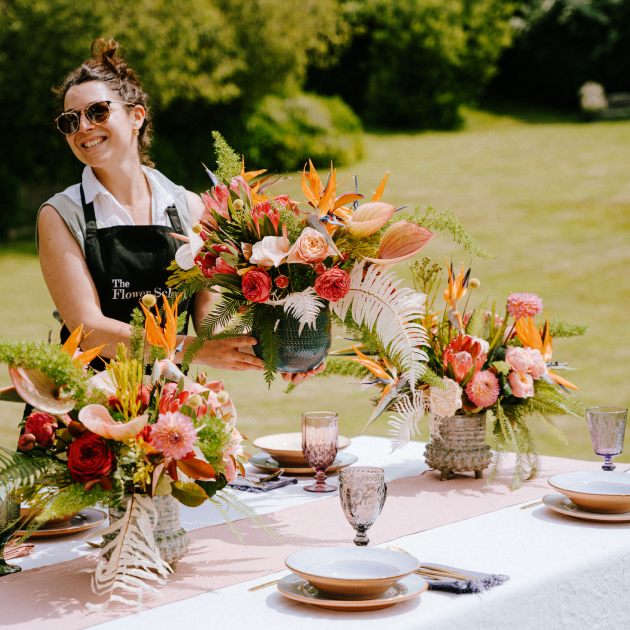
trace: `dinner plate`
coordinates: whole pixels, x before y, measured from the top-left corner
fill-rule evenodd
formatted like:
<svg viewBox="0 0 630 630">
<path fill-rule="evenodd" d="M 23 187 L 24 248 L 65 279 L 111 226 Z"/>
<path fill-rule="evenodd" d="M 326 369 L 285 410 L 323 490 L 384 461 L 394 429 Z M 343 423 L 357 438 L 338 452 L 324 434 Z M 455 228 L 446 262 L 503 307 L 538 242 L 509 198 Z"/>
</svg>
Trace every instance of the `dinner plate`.
<svg viewBox="0 0 630 630">
<path fill-rule="evenodd" d="M 267 453 L 280 464 L 285 464 L 301 466 L 306 466 L 306 462 L 303 455 L 302 448 L 302 432 L 295 432 L 293 433 L 284 433 L 269 435 L 257 438 L 253 442 L 253 446 Z M 338 450 L 342 450 L 350 446 L 351 440 L 344 436 L 338 436 Z"/>
<path fill-rule="evenodd" d="M 261 470 L 272 472 L 282 469 L 289 474 L 306 474 L 311 475 L 315 473 L 313 469 L 307 465 L 282 465 L 267 453 L 263 452 L 254 455 L 248 462 Z M 326 473 L 332 473 L 353 464 L 358 460 L 357 456 L 342 451 L 338 453 L 336 458 L 333 463 L 326 471 Z"/>
<path fill-rule="evenodd" d="M 620 513 L 596 513 L 582 510 L 567 497 L 560 493 L 555 493 L 544 496 L 542 500 L 545 506 L 554 511 L 574 518 L 585 520 L 603 522 L 630 522 L 630 512 Z"/>
<path fill-rule="evenodd" d="M 380 548 L 363 548 L 353 547 L 328 547 L 303 550 L 290 555 L 285 561 L 286 566 L 295 574 L 305 579 L 318 590 L 321 595 L 334 599 L 349 600 L 373 600 L 379 598 L 398 581 L 415 572 L 420 566 L 420 562 L 411 555 Z"/>
<path fill-rule="evenodd" d="M 620 514 L 630 511 L 630 474 L 601 471 L 584 471 L 580 472 L 564 473 L 552 477 L 547 481 L 554 489 L 570 498 L 573 503 L 584 511 L 598 513 Z"/>
<path fill-rule="evenodd" d="M 305 579 L 293 574 L 283 577 L 278 584 L 278 588 L 281 593 L 290 599 L 322 608 L 339 611 L 351 611 L 355 612 L 377 610 L 390 607 L 419 595 L 428 589 L 428 583 L 418 575 L 412 574 L 398 581 L 381 596 L 371 600 L 347 600 L 331 599 L 319 593 L 317 589 Z"/>
<path fill-rule="evenodd" d="M 104 522 L 109 517 L 106 513 L 100 510 L 86 508 L 78 512 L 78 514 L 71 519 L 69 523 L 61 526 L 55 527 L 40 528 L 31 534 L 31 538 L 58 537 L 69 536 L 74 534 L 91 528 Z M 25 531 L 21 531 L 17 533 L 23 535 Z"/>
</svg>

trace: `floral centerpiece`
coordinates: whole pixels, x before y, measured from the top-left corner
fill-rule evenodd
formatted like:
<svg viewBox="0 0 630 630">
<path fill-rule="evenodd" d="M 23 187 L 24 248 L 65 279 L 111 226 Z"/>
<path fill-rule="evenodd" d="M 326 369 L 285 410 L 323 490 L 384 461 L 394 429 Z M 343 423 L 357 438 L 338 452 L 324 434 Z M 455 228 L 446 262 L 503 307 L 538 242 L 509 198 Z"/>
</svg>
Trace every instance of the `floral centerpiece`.
<svg viewBox="0 0 630 630">
<path fill-rule="evenodd" d="M 586 414 L 583 404 L 568 391 L 579 389 L 557 372 L 571 368 L 553 359 L 553 338 L 582 335 L 587 328 L 556 320 L 550 322 L 546 313 L 543 319 L 543 302 L 536 294 L 514 293 L 508 297 L 505 309 L 498 313 L 495 302 L 488 308 L 487 297 L 474 309 L 460 311 L 460 305 L 465 296 L 479 289 L 480 283 L 463 265 L 457 277 L 447 262 L 448 284 L 443 292 L 439 289 L 443 269 L 428 258 L 412 265 L 416 294 L 411 296 L 424 313 L 418 321 L 427 330 L 428 343 L 425 349 L 428 360 L 423 383 L 414 386 L 395 369 L 369 338 L 363 338 L 365 346 L 354 346 L 356 357 L 348 359 L 356 365 L 355 369 L 345 370 L 338 365 L 339 359 L 330 362 L 329 373 L 344 372 L 363 377 L 364 386 L 378 386 L 382 391 L 369 424 L 386 410 L 399 412 L 389 420 L 393 448 L 403 448 L 417 432 L 418 422 L 427 414 L 432 438 L 439 439 L 441 426 L 446 418 L 483 414 L 492 428 L 494 458 L 490 481 L 498 474 L 500 455 L 509 449 L 517 454 L 512 483 L 513 488 L 535 475 L 538 467 L 538 451 L 527 425 L 528 417 L 539 415 L 556 435 L 561 435 L 551 417 L 555 415 L 570 415 L 581 418 Z"/>
<path fill-rule="evenodd" d="M 144 591 L 158 592 L 149 584 L 163 579 L 171 570 L 153 536 L 156 518 L 155 500 L 162 497 L 194 508 L 209 499 L 225 514 L 230 504 L 249 517 L 256 517 L 224 489 L 246 460 L 241 444 L 243 438 L 235 427 L 236 410 L 221 381 L 208 382 L 202 372 L 194 380 L 183 374 L 172 361 L 175 351 L 177 320 L 177 300 L 171 306 L 165 298 L 161 314 L 154 296 L 144 296 L 141 310 L 134 312 L 135 327 L 130 348 L 118 345 L 117 355 L 102 372 L 95 374 L 88 366 L 103 346 L 81 353 L 82 327 L 77 328 L 65 343 L 0 341 L 0 362 L 8 364 L 13 386 L 0 390 L 0 399 L 27 402 L 35 408 L 23 421 L 16 453 L 3 448 L 0 454 L 0 492 L 29 504 L 28 533 L 48 521 L 68 516 L 101 503 L 120 510 L 122 518 L 101 531 L 108 543 L 101 552 L 109 561 L 98 564 L 93 577 L 93 592 L 108 595 L 107 603 L 90 606 L 99 610 L 112 600 L 131 603 L 117 592 L 121 590 L 135 594 L 140 602 Z M 145 376 L 145 355 L 156 355 L 152 376 Z"/>
<path fill-rule="evenodd" d="M 405 300 L 411 289 L 401 287 L 388 268 L 417 254 L 435 234 L 409 217 L 393 217 L 399 208 L 382 201 L 387 175 L 366 204 L 354 178 L 354 190 L 341 192 L 336 170 L 331 166 L 325 185 L 311 162 L 301 174 L 301 186 L 305 200 L 300 205 L 285 195 L 271 195 L 268 188 L 282 179 L 263 175 L 264 171 L 246 172 L 243 161 L 215 134 L 219 156 L 217 173 L 208 171 L 215 185 L 203 196 L 206 207 L 203 217 L 185 238 L 189 243 L 178 250 L 168 285 L 188 295 L 203 289 L 221 288 L 222 299 L 197 333 L 197 341 L 188 348 L 183 363 L 188 364 L 206 340 L 251 332 L 260 341 L 253 349 L 265 361 L 265 378 L 270 383 L 276 371 L 297 372 L 314 368 L 324 360 L 330 346 L 331 315 L 377 334 L 391 359 L 401 366 L 414 384 L 421 377 L 426 356 L 421 348 L 426 338 L 414 304 Z M 317 330 L 317 348 L 307 340 Z"/>
</svg>

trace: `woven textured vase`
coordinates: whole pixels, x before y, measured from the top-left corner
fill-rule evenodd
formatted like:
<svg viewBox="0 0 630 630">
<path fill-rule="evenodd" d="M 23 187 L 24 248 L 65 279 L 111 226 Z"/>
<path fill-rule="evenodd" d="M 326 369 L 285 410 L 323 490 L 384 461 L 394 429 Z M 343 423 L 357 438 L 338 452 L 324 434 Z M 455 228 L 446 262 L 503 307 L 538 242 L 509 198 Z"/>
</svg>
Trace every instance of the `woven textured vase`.
<svg viewBox="0 0 630 630">
<path fill-rule="evenodd" d="M 482 478 L 484 469 L 491 463 L 491 449 L 485 442 L 485 414 L 477 414 L 470 416 L 455 416 L 444 418 L 439 427 L 440 438 L 431 434 L 431 441 L 427 446 L 425 452 L 425 459 L 428 467 L 441 471 L 441 480 L 446 480 L 452 477 L 455 472 L 475 472 L 475 478 Z"/>
<path fill-rule="evenodd" d="M 153 503 L 157 512 L 158 522 L 154 523 L 153 515 L 150 513 L 150 519 L 153 526 L 154 539 L 159 549 L 161 558 L 175 570 L 177 562 L 187 553 L 190 542 L 185 530 L 180 525 L 180 503 L 170 495 L 165 496 L 153 496 Z M 109 509 L 110 522 L 121 519 L 125 514 L 125 507 Z M 117 536 L 117 532 L 103 536 L 102 548 Z"/>
<path fill-rule="evenodd" d="M 299 335 L 300 321 L 292 316 L 280 320 L 276 332 L 280 339 L 278 371 L 288 373 L 306 372 L 318 366 L 326 357 L 331 345 L 331 322 L 330 313 L 327 307 L 321 310 L 316 320 L 314 328 L 306 324 Z M 254 319 L 251 335 L 258 340 L 258 344 L 253 346 L 254 352 L 258 358 L 263 358 L 263 345 L 261 341 L 256 319 Z"/>
</svg>

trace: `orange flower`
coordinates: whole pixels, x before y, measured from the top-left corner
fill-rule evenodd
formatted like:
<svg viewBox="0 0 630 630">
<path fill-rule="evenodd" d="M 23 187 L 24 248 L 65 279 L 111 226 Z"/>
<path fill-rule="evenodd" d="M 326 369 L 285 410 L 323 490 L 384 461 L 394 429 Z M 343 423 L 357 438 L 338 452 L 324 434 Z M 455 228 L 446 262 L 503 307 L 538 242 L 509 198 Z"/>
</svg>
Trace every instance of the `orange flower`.
<svg viewBox="0 0 630 630">
<path fill-rule="evenodd" d="M 177 307 L 181 294 L 178 294 L 172 307 L 169 304 L 166 295 L 162 294 L 165 322 L 164 327 L 162 327 L 162 319 L 156 304 L 156 315 L 154 315 L 140 302 L 141 307 L 145 315 L 145 329 L 147 341 L 152 345 L 160 347 L 164 350 L 168 360 L 174 360 L 175 351 L 177 344 L 177 325 L 178 311 Z"/>
</svg>

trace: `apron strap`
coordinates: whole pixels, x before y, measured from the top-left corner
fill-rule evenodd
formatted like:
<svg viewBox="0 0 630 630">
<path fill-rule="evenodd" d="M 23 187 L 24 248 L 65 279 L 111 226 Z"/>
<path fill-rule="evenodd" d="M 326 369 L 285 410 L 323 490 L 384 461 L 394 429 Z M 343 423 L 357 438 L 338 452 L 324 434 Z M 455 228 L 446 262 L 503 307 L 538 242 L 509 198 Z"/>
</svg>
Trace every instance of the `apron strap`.
<svg viewBox="0 0 630 630">
<path fill-rule="evenodd" d="M 172 226 L 175 232 L 179 234 L 184 234 L 180 218 L 175 205 L 171 205 L 166 211 L 169 217 Z"/>
<path fill-rule="evenodd" d="M 83 187 L 81 183 L 80 188 L 81 201 L 83 209 L 86 222 L 86 238 L 94 236 L 97 230 L 97 227 L 93 202 L 86 203 Z"/>
</svg>

